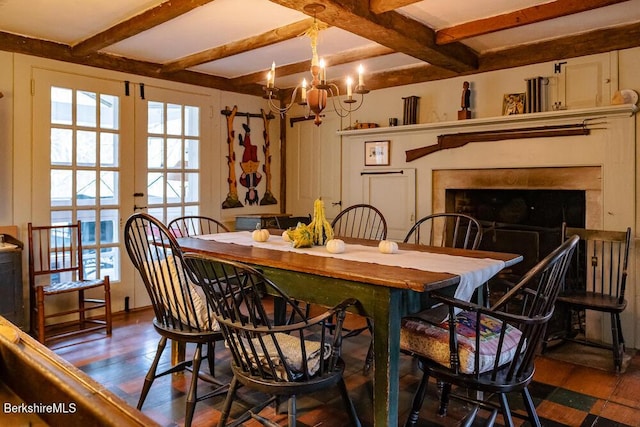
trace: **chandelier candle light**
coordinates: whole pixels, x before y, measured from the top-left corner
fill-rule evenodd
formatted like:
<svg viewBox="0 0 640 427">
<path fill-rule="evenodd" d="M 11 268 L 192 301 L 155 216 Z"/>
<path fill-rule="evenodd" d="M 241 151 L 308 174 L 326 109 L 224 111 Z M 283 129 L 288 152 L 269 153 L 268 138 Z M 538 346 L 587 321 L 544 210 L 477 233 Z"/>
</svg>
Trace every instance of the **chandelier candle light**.
<svg viewBox="0 0 640 427">
<path fill-rule="evenodd" d="M 304 7 L 305 12 L 314 15 L 314 21 L 311 27 L 304 34 L 309 36 L 311 40 L 312 55 L 310 73 L 311 71 L 311 80 L 309 84 L 305 78 L 293 91 L 290 103 L 283 107 L 279 107 L 274 101 L 279 90 L 275 85 L 275 62 L 272 63 L 271 68 L 267 75 L 267 84 L 264 88 L 270 109 L 274 112 L 284 116 L 295 103 L 298 91 L 300 91 L 300 106 L 307 106 L 305 117 L 309 117 L 311 110 L 315 115 L 314 123 L 318 126 L 322 123 L 321 113 L 327 105 L 327 98 L 331 97 L 333 107 L 340 117 L 345 118 L 362 106 L 364 97 L 370 90 L 365 89 L 362 64 L 358 69 L 358 83 L 354 89 L 352 77 L 346 77 L 346 97 L 343 101 L 348 107 L 344 107 L 335 101 L 340 98 L 340 92 L 337 85 L 327 81 L 326 72 L 326 65 L 323 59 L 318 59 L 317 48 L 317 39 L 319 31 L 319 26 L 315 19 L 316 13 L 324 11 L 325 6 L 320 4 L 311 4 Z M 354 99 L 354 93 L 360 95 L 360 101 Z"/>
</svg>

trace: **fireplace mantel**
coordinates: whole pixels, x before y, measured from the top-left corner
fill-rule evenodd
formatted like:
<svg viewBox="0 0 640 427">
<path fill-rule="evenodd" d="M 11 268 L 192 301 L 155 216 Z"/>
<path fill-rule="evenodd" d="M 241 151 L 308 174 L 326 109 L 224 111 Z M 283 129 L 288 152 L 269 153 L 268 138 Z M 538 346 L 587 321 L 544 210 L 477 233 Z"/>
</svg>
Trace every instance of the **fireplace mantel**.
<svg viewBox="0 0 640 427">
<path fill-rule="evenodd" d="M 625 104 L 612 106 L 584 109 L 573 109 L 535 113 L 463 120 L 398 126 L 338 131 L 338 135 L 349 136 L 366 136 L 370 135 L 376 137 L 399 134 L 438 130 L 447 131 L 463 131 L 477 127 L 494 126 L 501 126 L 508 128 L 535 123 L 544 123 L 554 120 L 564 119 L 568 120 L 575 119 L 581 120 L 617 116 L 630 116 L 637 113 L 638 107 L 632 104 Z"/>
</svg>

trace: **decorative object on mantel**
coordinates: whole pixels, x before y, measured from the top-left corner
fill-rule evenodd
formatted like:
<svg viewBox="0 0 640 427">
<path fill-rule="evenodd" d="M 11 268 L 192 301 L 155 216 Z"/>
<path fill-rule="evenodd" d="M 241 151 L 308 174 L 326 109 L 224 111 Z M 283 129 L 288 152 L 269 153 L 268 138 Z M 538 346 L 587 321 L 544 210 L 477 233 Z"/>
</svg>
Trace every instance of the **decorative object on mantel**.
<svg viewBox="0 0 640 427">
<path fill-rule="evenodd" d="M 500 130 L 472 132 L 440 135 L 437 138 L 437 144 L 410 150 L 406 150 L 406 162 L 410 162 L 417 159 L 435 152 L 447 149 L 461 147 L 471 142 L 483 142 L 514 139 L 570 136 L 579 135 L 589 135 L 591 130 L 601 128 L 588 128 L 588 124 L 603 124 L 606 122 L 588 123 L 590 119 L 586 119 L 582 122 L 577 124 L 555 125 L 535 127 Z"/>
<path fill-rule="evenodd" d="M 511 94 L 506 94 L 503 96 L 503 100 L 502 115 L 508 115 L 523 114 L 525 111 L 526 93 L 513 93 Z"/>
<path fill-rule="evenodd" d="M 407 97 L 403 97 L 404 102 L 403 119 L 403 125 L 417 124 L 418 100 L 419 102 L 420 97 L 416 96 L 411 96 Z"/>
<path fill-rule="evenodd" d="M 363 123 L 359 122 L 356 120 L 353 124 L 349 126 L 342 130 L 351 130 L 364 129 L 377 128 L 380 126 L 376 123 L 369 123 L 371 122 Z"/>
<path fill-rule="evenodd" d="M 346 84 L 346 98 L 343 102 L 348 106 L 344 107 L 335 100 L 340 98 L 340 91 L 336 84 L 328 82 L 326 76 L 326 67 L 324 61 L 318 59 L 317 46 L 317 40 L 320 27 L 315 18 L 316 14 L 325 10 L 326 6 L 316 3 L 312 3 L 304 6 L 304 12 L 314 16 L 313 24 L 305 34 L 309 36 L 311 43 L 312 55 L 310 72 L 312 76 L 309 89 L 305 78 L 300 85 L 295 87 L 292 93 L 290 102 L 284 107 L 279 107 L 274 101 L 279 90 L 275 85 L 275 62 L 273 63 L 270 71 L 267 76 L 267 84 L 264 90 L 271 110 L 284 116 L 295 103 L 297 92 L 301 90 L 301 101 L 297 104 L 308 107 L 307 114 L 308 117 L 311 111 L 315 113 L 314 123 L 318 126 L 322 123 L 321 113 L 327 105 L 327 97 L 330 96 L 336 113 L 344 119 L 362 106 L 364 97 L 369 92 L 364 85 L 363 70 L 361 64 L 358 70 L 358 83 L 354 89 L 351 77 L 347 77 Z M 354 92 L 360 96 L 360 101 L 355 100 L 353 96 Z M 359 102 L 354 108 L 352 105 Z"/>
<path fill-rule="evenodd" d="M 536 77 L 525 79 L 527 85 L 525 97 L 525 106 L 524 113 L 532 113 L 545 111 L 549 110 L 547 104 L 549 80 L 548 78 L 538 76 Z"/>
<path fill-rule="evenodd" d="M 471 93 L 470 89 L 470 85 L 468 81 L 463 82 L 463 88 L 461 98 L 461 110 L 458 111 L 458 120 L 471 119 L 471 111 L 469 110 L 470 106 L 470 97 Z"/>
<path fill-rule="evenodd" d="M 637 92 L 631 89 L 624 89 L 622 90 L 616 91 L 611 101 L 611 105 L 619 105 L 626 104 L 637 105 L 639 97 Z"/>
<path fill-rule="evenodd" d="M 264 111 L 260 114 L 241 112 L 237 112 L 237 106 L 235 106 L 230 110 L 226 105 L 224 110 L 221 110 L 221 114 L 226 116 L 227 128 L 227 136 L 228 152 L 227 156 L 228 174 L 227 183 L 228 181 L 228 193 L 226 198 L 222 205 L 223 209 L 243 207 L 243 205 L 240 201 L 238 195 L 237 183 L 235 167 L 236 157 L 234 147 L 235 132 L 233 128 L 233 122 L 236 116 L 241 116 L 246 117 L 248 122 L 250 117 L 263 117 L 263 120 L 270 120 L 275 117 L 271 114 L 264 116 Z"/>
</svg>

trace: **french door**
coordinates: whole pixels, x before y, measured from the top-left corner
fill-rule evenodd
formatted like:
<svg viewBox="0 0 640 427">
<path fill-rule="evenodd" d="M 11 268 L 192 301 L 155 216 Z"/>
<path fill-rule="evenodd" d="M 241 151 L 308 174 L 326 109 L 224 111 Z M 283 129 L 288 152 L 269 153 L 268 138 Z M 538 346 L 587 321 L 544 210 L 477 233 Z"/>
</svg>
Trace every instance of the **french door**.
<svg viewBox="0 0 640 427">
<path fill-rule="evenodd" d="M 42 224 L 82 221 L 85 271 L 88 278 L 109 275 L 112 283 L 112 302 L 114 311 L 123 310 L 127 299 L 130 306 L 138 307 L 150 304 L 145 289 L 130 263 L 122 240 L 124 221 L 137 209 L 143 209 L 165 221 L 181 215 L 199 213 L 202 185 L 210 186 L 211 175 L 200 173 L 201 158 L 203 137 L 209 138 L 210 118 L 202 119 L 209 97 L 181 92 L 147 88 L 145 97 L 137 84 L 125 90 L 125 82 L 101 79 L 47 70 L 34 69 L 34 120 L 32 222 Z"/>
</svg>

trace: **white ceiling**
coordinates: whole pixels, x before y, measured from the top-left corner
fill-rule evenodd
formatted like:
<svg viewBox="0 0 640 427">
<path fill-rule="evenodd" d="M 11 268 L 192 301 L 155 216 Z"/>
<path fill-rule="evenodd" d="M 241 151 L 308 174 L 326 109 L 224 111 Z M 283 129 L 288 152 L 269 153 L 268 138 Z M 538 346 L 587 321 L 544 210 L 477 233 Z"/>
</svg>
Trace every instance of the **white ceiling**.
<svg viewBox="0 0 640 427">
<path fill-rule="evenodd" d="M 156 64 L 163 64 L 199 52 L 235 41 L 246 39 L 309 18 L 304 13 L 281 6 L 268 0 L 215 0 L 162 24 L 102 49 L 103 53 Z M 0 0 L 0 32 L 49 41 L 72 46 L 164 2 L 156 0 Z M 517 45 L 583 33 L 597 29 L 640 22 L 640 0 L 631 0 L 594 10 L 465 39 L 460 42 L 480 54 L 509 48 Z M 395 10 L 401 14 L 436 30 L 471 21 L 546 3 L 548 1 L 516 0 L 475 0 L 463 3 L 453 0 L 424 0 Z M 307 60 L 310 56 L 309 40 L 305 36 L 293 39 L 192 67 L 188 70 L 228 78 L 233 78 L 268 69 L 273 61 L 279 66 Z M 321 56 L 339 53 L 347 50 L 379 44 L 336 27 L 331 27 L 320 32 L 318 51 Z M 367 74 L 424 65 L 423 61 L 400 52 L 362 60 Z M 332 67 L 329 63 L 328 77 L 338 78 L 354 71 L 358 64 L 348 64 Z M 301 78 L 302 74 L 279 78 L 283 86 L 292 85 Z"/>
</svg>

